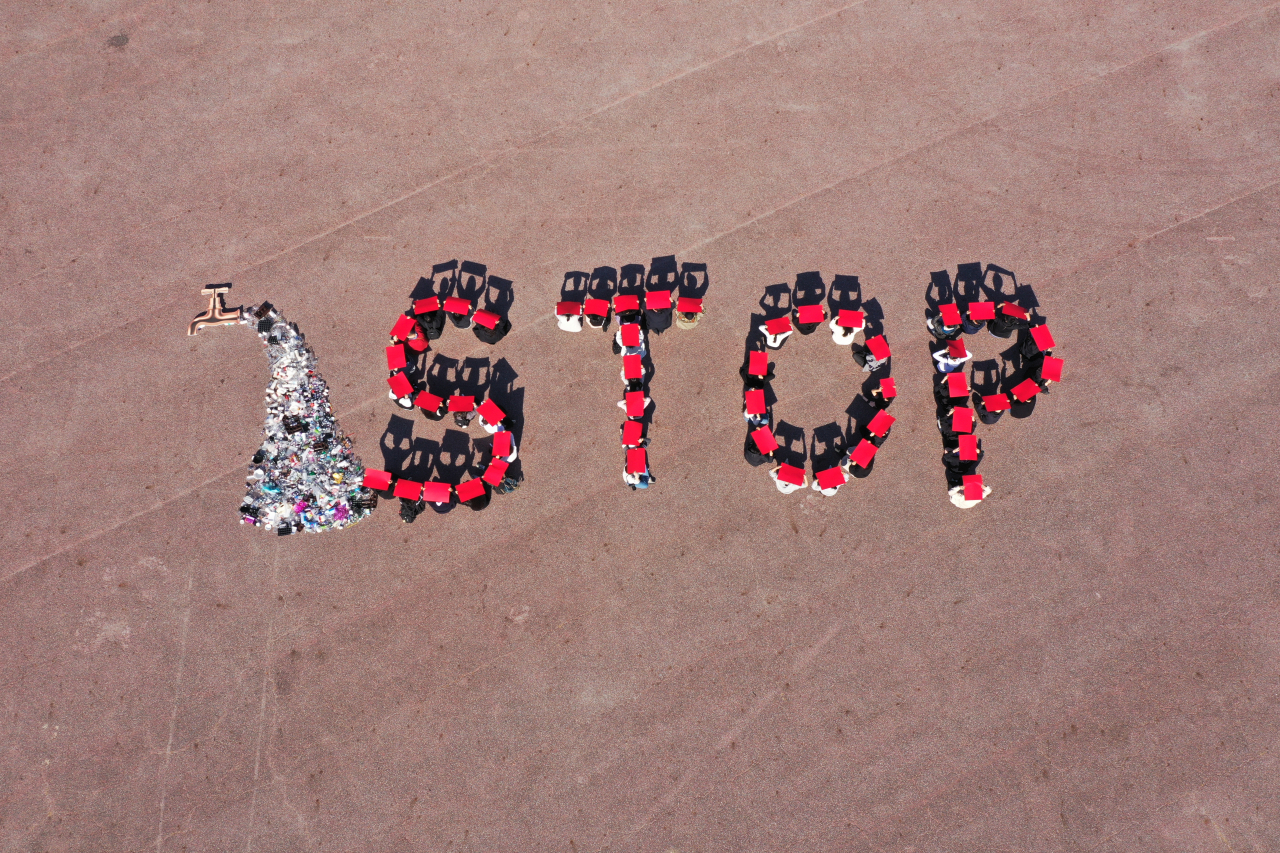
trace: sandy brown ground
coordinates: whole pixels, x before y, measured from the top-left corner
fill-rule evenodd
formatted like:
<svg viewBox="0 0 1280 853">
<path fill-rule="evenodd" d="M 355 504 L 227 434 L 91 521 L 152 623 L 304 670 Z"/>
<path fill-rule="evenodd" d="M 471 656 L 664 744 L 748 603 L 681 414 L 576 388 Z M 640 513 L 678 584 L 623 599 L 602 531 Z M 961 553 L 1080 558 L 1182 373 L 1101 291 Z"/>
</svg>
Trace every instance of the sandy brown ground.
<svg viewBox="0 0 1280 853">
<path fill-rule="evenodd" d="M 390 3 L 27 2 L 0 9 L 0 98 L 3 529 L 0 533 L 0 850 L 1259 851 L 1280 848 L 1280 692 L 1274 272 L 1280 262 L 1280 7 L 1261 0 L 1008 2 Z M 477 260 L 515 282 L 514 331 L 498 346 L 525 388 L 524 487 L 478 514 L 463 510 L 402 525 L 391 506 L 342 534 L 277 538 L 235 523 L 246 465 L 259 439 L 267 359 L 244 328 L 184 335 L 206 283 L 233 280 L 232 304 L 270 299 L 307 333 L 359 455 L 374 466 L 389 416 L 380 347 L 417 276 L 450 257 Z M 900 386 L 899 423 L 871 475 L 832 498 L 781 495 L 741 458 L 738 368 L 746 319 L 763 288 L 809 269 L 856 274 L 885 308 Z M 1067 361 L 1067 380 L 1026 419 L 984 430 L 989 501 L 966 513 L 946 503 L 921 319 L 929 271 L 976 259 L 1008 266 L 1035 289 Z M 633 494 L 619 480 L 617 360 L 600 339 L 558 333 L 549 314 L 564 272 L 673 254 L 710 265 L 706 322 L 655 340 L 654 490 Z M 841 412 L 861 374 L 836 369 L 816 335 L 780 357 L 780 416 L 808 425 Z M 459 357 L 488 349 L 448 329 L 440 347 Z"/>
</svg>

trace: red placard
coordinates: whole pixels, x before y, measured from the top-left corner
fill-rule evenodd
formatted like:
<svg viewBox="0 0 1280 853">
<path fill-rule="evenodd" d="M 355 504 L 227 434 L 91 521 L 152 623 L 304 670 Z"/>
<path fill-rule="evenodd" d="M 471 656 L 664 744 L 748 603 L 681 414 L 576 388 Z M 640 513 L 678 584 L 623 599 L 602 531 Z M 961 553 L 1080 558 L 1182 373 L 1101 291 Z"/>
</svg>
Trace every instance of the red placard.
<svg viewBox="0 0 1280 853">
<path fill-rule="evenodd" d="M 448 412 L 469 412 L 475 409 L 474 395 L 451 395 L 448 400 Z"/>
<path fill-rule="evenodd" d="M 394 340 L 401 341 L 406 340 L 414 331 L 416 327 L 414 319 L 406 315 L 401 315 L 394 324 L 389 336 Z"/>
<path fill-rule="evenodd" d="M 745 392 L 744 399 L 747 414 L 756 415 L 764 414 L 767 410 L 764 392 L 762 389 L 750 389 Z"/>
<path fill-rule="evenodd" d="M 837 325 L 847 329 L 858 329 L 865 327 L 865 317 L 864 312 L 846 309 L 841 309 L 837 315 Z"/>
<path fill-rule="evenodd" d="M 958 398 L 965 397 L 970 393 L 966 375 L 962 372 L 957 371 L 951 373 L 945 374 L 945 379 L 948 386 L 948 394 L 950 398 Z"/>
<path fill-rule="evenodd" d="M 494 434 L 492 448 L 492 458 L 504 458 L 510 456 L 512 450 L 513 436 L 509 431 L 503 430 Z"/>
<path fill-rule="evenodd" d="M 677 311 L 686 314 L 698 314 L 703 312 L 703 300 L 699 298 L 685 297 L 679 297 L 677 301 Z"/>
<path fill-rule="evenodd" d="M 767 321 L 764 325 L 769 335 L 776 336 L 781 335 L 787 332 L 793 331 L 793 327 L 790 316 L 786 316 Z"/>
<path fill-rule="evenodd" d="M 975 322 L 989 321 L 995 319 L 995 303 L 980 301 L 969 303 L 967 307 L 970 319 Z"/>
<path fill-rule="evenodd" d="M 754 442 L 761 453 L 769 454 L 776 450 L 779 446 L 771 430 L 766 427 L 761 427 L 751 432 L 751 436 Z"/>
<path fill-rule="evenodd" d="M 491 485 L 496 486 L 500 485 L 510 464 L 505 459 L 495 459 L 490 462 L 483 475 L 482 479 Z"/>
<path fill-rule="evenodd" d="M 1020 402 L 1025 402 L 1030 400 L 1040 392 L 1041 388 L 1033 379 L 1026 379 L 1013 388 L 1011 392 L 1013 397 Z"/>
<path fill-rule="evenodd" d="M 453 296 L 446 299 L 444 305 L 445 312 L 462 315 L 467 315 L 471 313 L 473 306 L 471 302 L 460 297 Z"/>
<path fill-rule="evenodd" d="M 501 422 L 505 418 L 506 414 L 499 406 L 490 399 L 487 399 L 477 407 L 477 413 L 489 423 L 495 425 Z"/>
<path fill-rule="evenodd" d="M 1043 324 L 1030 329 L 1031 336 L 1039 349 L 1043 352 L 1047 352 L 1053 349 L 1055 342 L 1051 333 L 1046 325 Z"/>
<path fill-rule="evenodd" d="M 984 488 L 982 475 L 965 475 L 963 478 L 964 499 L 981 501 L 984 497 Z"/>
<path fill-rule="evenodd" d="M 887 359 L 891 356 L 891 351 L 884 336 L 878 335 L 871 338 L 867 339 L 866 344 L 868 349 L 877 361 L 883 361 Z"/>
<path fill-rule="evenodd" d="M 644 372 L 642 360 L 642 356 L 637 354 L 623 356 L 623 372 L 626 379 L 639 379 L 643 377 Z"/>
<path fill-rule="evenodd" d="M 825 309 L 820 305 L 802 305 L 797 307 L 796 311 L 797 321 L 802 324 L 820 323 L 825 320 Z"/>
<path fill-rule="evenodd" d="M 641 345 L 641 334 L 640 325 L 633 323 L 629 323 L 620 325 L 620 335 L 622 347 L 636 347 Z"/>
<path fill-rule="evenodd" d="M 1003 394 L 982 396 L 984 406 L 988 412 L 997 412 L 1011 409 L 1011 403 L 1007 395 Z"/>
<path fill-rule="evenodd" d="M 457 495 L 460 502 L 466 502 L 481 497 L 485 494 L 485 484 L 482 479 L 472 479 L 457 485 L 456 490 Z"/>
<path fill-rule="evenodd" d="M 957 407 L 953 410 L 952 417 L 952 427 L 954 432 L 959 433 L 972 433 L 974 426 L 974 410 L 967 407 Z"/>
<path fill-rule="evenodd" d="M 587 298 L 584 304 L 584 311 L 587 315 L 604 317 L 608 315 L 609 311 L 609 303 L 607 300 L 595 298 Z"/>
<path fill-rule="evenodd" d="M 398 399 L 408 396 L 413 393 L 413 388 L 412 384 L 403 372 L 398 372 L 391 375 L 388 379 L 388 383 L 392 391 Z"/>
<path fill-rule="evenodd" d="M 645 395 L 643 391 L 636 391 L 632 392 L 627 392 L 624 396 L 626 416 L 630 418 L 638 418 L 643 417 L 646 408 Z"/>
<path fill-rule="evenodd" d="M 629 420 L 623 423 L 621 442 L 623 445 L 632 447 L 639 446 L 643 438 L 643 422 L 635 420 Z"/>
<path fill-rule="evenodd" d="M 959 326 L 962 322 L 962 316 L 958 305 L 953 303 L 943 304 L 938 306 L 943 323 L 947 326 Z"/>
<path fill-rule="evenodd" d="M 583 310 L 582 303 L 571 301 L 562 301 L 557 303 L 556 314 L 566 316 L 576 316 L 581 314 Z"/>
<path fill-rule="evenodd" d="M 479 325 L 492 330 L 496 327 L 501 318 L 498 314 L 484 309 L 481 309 L 476 311 L 473 317 L 474 321 Z"/>
<path fill-rule="evenodd" d="M 640 305 L 639 296 L 634 294 L 616 295 L 613 300 L 614 310 L 619 313 L 640 310 Z"/>
<path fill-rule="evenodd" d="M 828 489 L 837 488 L 843 485 L 847 482 L 847 478 L 843 470 L 839 467 L 833 467 L 822 471 L 816 472 L 815 477 L 820 488 L 824 490 Z"/>
<path fill-rule="evenodd" d="M 671 309 L 672 305 L 671 295 L 671 291 L 659 290 L 657 291 L 650 291 L 645 294 L 645 305 L 648 310 L 653 310 L 658 311 Z"/>
<path fill-rule="evenodd" d="M 643 474 L 647 469 L 647 455 L 644 448 L 631 448 L 626 451 L 626 469 L 628 473 L 635 474 Z"/>
<path fill-rule="evenodd" d="M 882 410 L 877 413 L 868 424 L 868 430 L 874 435 L 878 437 L 884 437 L 896 420 L 893 416 Z"/>
<path fill-rule="evenodd" d="M 1049 356 L 1045 358 L 1043 363 L 1041 376 L 1044 381 L 1061 382 L 1063 363 L 1063 359 Z"/>
<path fill-rule="evenodd" d="M 801 486 L 805 485 L 805 474 L 803 469 L 784 463 L 777 468 L 777 479 L 790 484 Z"/>
<path fill-rule="evenodd" d="M 451 485 L 447 483 L 435 481 L 429 481 L 423 484 L 422 493 L 422 498 L 429 502 L 440 504 L 446 504 L 450 502 L 452 491 Z"/>
<path fill-rule="evenodd" d="M 871 462 L 878 449 L 874 444 L 867 440 L 863 439 L 850 454 L 850 458 L 853 463 L 864 468 Z"/>
<path fill-rule="evenodd" d="M 975 435 L 969 434 L 959 436 L 959 457 L 961 461 L 973 461 L 977 460 L 978 440 Z"/>
<path fill-rule="evenodd" d="M 422 484 L 413 481 L 400 479 L 396 482 L 394 492 L 394 497 L 415 501 L 420 498 L 422 491 Z"/>
<path fill-rule="evenodd" d="M 375 469 L 366 469 L 362 481 L 362 486 L 377 491 L 384 491 L 390 486 L 392 478 L 391 472 Z"/>
<path fill-rule="evenodd" d="M 407 367 L 407 362 L 403 345 L 397 344 L 386 347 L 386 357 L 389 370 L 399 370 Z"/>
</svg>

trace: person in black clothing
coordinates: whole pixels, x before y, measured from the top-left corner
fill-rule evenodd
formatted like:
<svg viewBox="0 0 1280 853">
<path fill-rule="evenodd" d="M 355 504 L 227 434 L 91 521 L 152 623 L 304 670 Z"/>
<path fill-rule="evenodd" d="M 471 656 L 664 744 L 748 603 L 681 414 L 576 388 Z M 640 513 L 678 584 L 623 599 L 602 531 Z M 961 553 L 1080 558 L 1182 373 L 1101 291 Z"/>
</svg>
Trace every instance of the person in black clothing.
<svg viewBox="0 0 1280 853">
<path fill-rule="evenodd" d="M 510 321 L 505 317 L 499 317 L 492 328 L 486 327 L 482 321 L 482 317 L 476 316 L 473 331 L 477 339 L 487 344 L 496 344 L 510 331 L 511 327 Z"/>
<path fill-rule="evenodd" d="M 445 316 L 440 299 L 434 296 L 427 299 L 418 300 L 414 303 L 413 312 L 418 325 L 422 329 L 428 340 L 435 340 L 439 338 L 444 328 Z"/>
<path fill-rule="evenodd" d="M 400 504 L 399 513 L 402 521 L 406 523 L 413 523 L 420 514 L 425 510 L 426 506 L 425 501 L 421 500 L 416 501 L 403 498 L 400 498 Z"/>
<path fill-rule="evenodd" d="M 992 335 L 1006 339 L 1011 337 L 1016 330 L 1030 328 L 1030 318 L 1023 309 L 1015 304 L 1006 302 L 997 307 L 995 319 L 988 322 L 989 331 Z M 1007 313 L 1006 306 L 1014 313 Z"/>
<path fill-rule="evenodd" d="M 746 388 L 763 388 L 769 384 L 775 377 L 774 365 L 770 363 L 766 373 L 762 376 L 754 375 L 749 372 L 751 357 L 749 352 L 748 357 L 740 368 L 740 375 Z"/>
</svg>

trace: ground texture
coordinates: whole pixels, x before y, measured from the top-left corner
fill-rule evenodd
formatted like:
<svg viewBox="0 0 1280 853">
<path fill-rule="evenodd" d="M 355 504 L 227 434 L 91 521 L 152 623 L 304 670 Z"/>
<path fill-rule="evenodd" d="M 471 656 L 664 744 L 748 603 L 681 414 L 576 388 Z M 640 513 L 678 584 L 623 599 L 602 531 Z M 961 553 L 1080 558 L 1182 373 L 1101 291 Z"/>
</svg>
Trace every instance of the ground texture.
<svg viewBox="0 0 1280 853">
<path fill-rule="evenodd" d="M 0 850 L 863 851 L 1262 851 L 1280 847 L 1280 684 L 1274 271 L 1280 263 L 1280 5 L 1252 0 L 1149 2 L 791 2 L 193 4 L 78 0 L 8 3 L 0 13 L 1 420 L 5 525 L 0 532 Z M 464 509 L 403 525 L 390 505 L 342 533 L 277 538 L 236 523 L 248 460 L 259 444 L 268 367 L 255 336 L 235 326 L 185 336 L 205 283 L 234 281 L 230 304 L 272 301 L 306 333 L 358 455 L 376 468 L 389 418 L 382 347 L 418 276 L 451 257 L 479 261 L 514 283 L 513 332 L 494 349 L 446 329 L 442 351 L 506 357 L 524 391 L 523 486 L 479 514 Z M 854 274 L 883 307 L 900 389 L 896 426 L 871 475 L 826 500 L 811 492 L 785 498 L 743 460 L 737 372 L 747 320 L 764 288 L 807 270 Z M 1026 421 L 1007 418 L 984 432 L 990 500 L 966 513 L 946 502 L 922 319 L 929 272 L 972 260 L 1000 263 L 1034 289 L 1067 361 L 1066 378 Z M 557 332 L 551 313 L 564 272 L 670 255 L 709 264 L 706 320 L 654 339 L 653 490 L 632 494 L 620 482 L 618 361 L 599 338 Z M 810 426 L 840 414 L 859 380 L 815 335 L 779 357 L 779 416 Z"/>
</svg>

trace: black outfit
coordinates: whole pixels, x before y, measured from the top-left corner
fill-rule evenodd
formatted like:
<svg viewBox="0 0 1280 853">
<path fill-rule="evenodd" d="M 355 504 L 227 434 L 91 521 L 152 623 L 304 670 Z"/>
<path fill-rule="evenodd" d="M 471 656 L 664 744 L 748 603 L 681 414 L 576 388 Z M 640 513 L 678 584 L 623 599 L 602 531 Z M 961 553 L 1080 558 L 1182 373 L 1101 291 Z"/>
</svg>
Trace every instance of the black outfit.
<svg viewBox="0 0 1280 853">
<path fill-rule="evenodd" d="M 987 410 L 981 396 L 975 393 L 973 403 L 974 407 L 980 421 L 984 424 L 988 425 L 996 423 L 1005 412 L 999 411 L 992 412 Z"/>
<path fill-rule="evenodd" d="M 997 309 L 995 320 L 989 321 L 989 331 L 995 336 L 1006 339 L 1011 337 L 1016 330 L 1030 328 L 1030 320 L 1010 316 Z"/>
<path fill-rule="evenodd" d="M 421 512 L 425 510 L 425 501 L 420 500 L 416 501 L 400 498 L 400 516 L 402 521 L 406 523 L 413 523 Z"/>
<path fill-rule="evenodd" d="M 439 338 L 443 331 L 445 320 L 445 313 L 441 308 L 437 311 L 416 315 L 417 322 L 425 334 L 428 340 L 435 340 Z"/>
<path fill-rule="evenodd" d="M 773 365 L 770 364 L 768 371 L 763 377 L 751 375 L 748 371 L 748 364 L 744 364 L 740 369 L 740 375 L 746 387 L 751 388 L 764 388 L 775 376 Z"/>
<path fill-rule="evenodd" d="M 424 409 L 419 409 L 427 419 L 434 421 L 442 420 L 447 412 L 447 400 L 442 397 L 442 401 L 437 410 L 431 411 Z"/>
<path fill-rule="evenodd" d="M 473 327 L 474 334 L 481 341 L 487 344 L 496 344 L 510 331 L 511 325 L 509 321 L 506 317 L 502 317 L 492 330 L 477 323 Z"/>
<path fill-rule="evenodd" d="M 450 321 L 456 327 L 462 329 L 468 328 L 471 324 L 471 313 L 464 315 L 455 314 L 448 312 L 446 312 Z"/>
<path fill-rule="evenodd" d="M 761 452 L 752 437 L 749 429 L 744 445 L 744 459 L 753 467 L 757 467 L 768 462 L 772 461 L 771 457 Z"/>
<path fill-rule="evenodd" d="M 485 509 L 489 504 L 491 500 L 491 492 L 487 482 L 484 486 L 484 490 L 483 494 L 468 501 L 461 502 L 466 506 L 475 511 L 479 511 Z"/>
<path fill-rule="evenodd" d="M 644 314 L 648 329 L 655 334 L 660 334 L 671 326 L 673 315 L 672 309 L 668 308 L 667 309 L 655 310 L 645 309 Z"/>
<path fill-rule="evenodd" d="M 939 428 L 944 440 L 954 442 L 958 441 L 958 437 L 961 433 L 956 432 L 953 427 L 953 416 L 951 411 L 945 411 L 939 415 L 938 422 Z"/>
<path fill-rule="evenodd" d="M 964 330 L 962 325 L 952 326 L 944 325 L 940 315 L 929 318 L 926 324 L 935 338 L 939 340 L 954 340 L 958 339 Z"/>
</svg>

